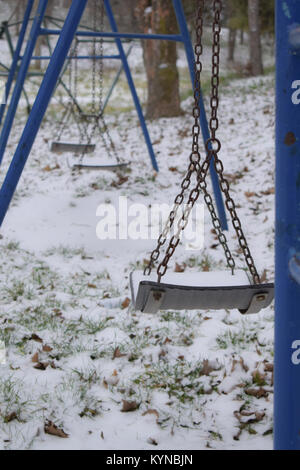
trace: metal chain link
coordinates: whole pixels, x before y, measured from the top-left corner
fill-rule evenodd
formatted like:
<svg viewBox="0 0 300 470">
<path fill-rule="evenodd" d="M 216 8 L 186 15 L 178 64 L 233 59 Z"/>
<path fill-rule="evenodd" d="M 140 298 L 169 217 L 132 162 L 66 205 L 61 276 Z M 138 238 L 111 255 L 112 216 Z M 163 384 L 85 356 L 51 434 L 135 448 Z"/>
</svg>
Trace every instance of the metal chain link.
<svg viewBox="0 0 300 470">
<path fill-rule="evenodd" d="M 204 2 L 200 0 L 196 20 L 196 45 L 194 49 L 195 55 L 194 107 L 193 110 L 194 123 L 192 130 L 193 137 L 192 140 L 192 152 L 190 156 L 190 163 L 188 171 L 184 179 L 181 184 L 182 191 L 176 196 L 173 208 L 169 216 L 163 231 L 158 239 L 157 247 L 151 252 L 150 260 L 144 271 L 144 275 L 150 275 L 151 271 L 159 257 L 161 247 L 165 244 L 167 237 L 176 218 L 179 208 L 183 202 L 185 193 L 191 183 L 191 177 L 194 172 L 199 172 L 200 166 L 199 137 L 200 132 L 199 119 L 200 115 L 199 102 L 201 91 L 201 78 L 202 66 L 201 57 L 203 50 L 202 40 L 203 30 L 203 18 Z M 197 194 L 196 198 L 190 195 L 186 208 L 177 226 L 177 233 L 172 237 L 164 258 L 157 271 L 159 279 L 166 273 L 168 262 L 179 242 L 181 233 L 187 225 L 190 213 L 200 193 L 196 188 L 196 193 L 192 191 L 193 194 Z M 217 216 L 212 198 L 208 192 L 206 183 L 201 188 L 204 194 L 204 200 L 210 213 L 213 225 L 220 243 L 223 247 L 227 262 L 228 267 L 233 271 L 235 263 L 228 247 L 226 237 L 222 231 L 220 221 Z"/>
<path fill-rule="evenodd" d="M 98 42 L 96 38 L 93 41 L 93 57 L 94 55 L 92 70 L 92 113 L 94 116 L 94 122 L 90 133 L 88 133 L 88 123 L 85 129 L 85 133 L 87 140 L 86 146 L 90 145 L 97 129 L 99 129 L 100 138 L 109 158 L 114 159 L 121 164 L 121 160 L 118 154 L 103 115 L 103 88 L 104 66 L 104 61 L 103 59 L 104 49 L 103 45 L 104 41 L 102 36 Z M 100 16 L 99 13 L 99 0 L 94 0 L 93 29 L 103 31 L 104 29 L 104 1 L 101 0 Z M 96 107 L 96 80 L 97 68 L 96 63 L 98 59 L 99 63 L 99 71 L 98 76 L 99 80 L 98 85 L 98 110 Z M 86 152 L 84 148 L 80 156 L 80 164 L 82 164 L 84 156 Z M 102 58 L 96 59 L 97 54 Z"/>
<path fill-rule="evenodd" d="M 212 87 L 210 105 L 211 105 L 211 118 L 209 123 L 211 134 L 211 139 L 207 141 L 206 146 L 207 152 L 211 148 L 211 153 L 216 171 L 218 175 L 221 190 L 224 194 L 226 207 L 230 214 L 233 226 L 236 232 L 240 246 L 244 255 L 245 261 L 252 276 L 254 284 L 260 283 L 260 279 L 252 256 L 242 228 L 240 220 L 237 215 L 235 203 L 233 199 L 231 198 L 229 190 L 230 188 L 228 180 L 224 176 L 224 169 L 223 164 L 218 155 L 221 147 L 220 141 L 216 138 L 216 134 L 219 124 L 217 115 L 219 100 L 218 94 L 219 80 L 220 48 L 220 36 L 221 30 L 220 17 L 222 9 L 222 0 L 214 0 L 213 9 L 214 9 L 212 59 L 212 72 L 211 85 Z"/>
<path fill-rule="evenodd" d="M 193 207 L 199 196 L 201 189 L 204 193 L 204 198 L 209 210 L 219 241 L 223 247 L 228 265 L 233 271 L 235 264 L 227 244 L 226 236 L 222 233 L 220 221 L 216 215 L 210 194 L 207 191 L 207 184 L 205 180 L 208 172 L 212 157 L 213 159 L 216 171 L 219 177 L 221 189 L 225 196 L 226 206 L 231 215 L 233 226 L 237 234 L 240 246 L 243 252 L 246 263 L 252 275 L 254 284 L 261 282 L 258 274 L 238 217 L 235 208 L 235 204 L 229 193 L 229 184 L 223 174 L 223 165 L 218 156 L 221 146 L 220 140 L 216 136 L 216 132 L 218 128 L 219 124 L 217 115 L 219 102 L 218 92 L 219 82 L 220 44 L 220 34 L 221 30 L 220 19 L 222 4 L 222 0 L 214 0 L 213 7 L 214 11 L 213 32 L 212 61 L 212 72 L 211 85 L 212 89 L 210 102 L 211 110 L 211 117 L 209 123 L 211 136 L 206 143 L 206 159 L 197 172 L 197 186 L 190 191 L 188 202 L 181 218 L 177 224 L 177 232 L 172 237 L 170 241 L 163 260 L 158 267 L 157 271 L 158 275 L 158 282 L 160 282 L 161 278 L 166 272 L 168 263 L 180 241 L 181 233 L 187 225 L 189 216 Z M 156 249 L 151 259 L 155 261 L 158 249 Z M 193 147 L 196 141 L 193 130 Z M 195 50 L 197 50 L 197 44 Z"/>
<path fill-rule="evenodd" d="M 173 225 L 177 215 L 179 207 L 183 204 L 185 194 L 188 188 L 190 187 L 192 174 L 198 170 L 200 161 L 199 144 L 198 145 L 200 131 L 199 120 L 200 113 L 198 104 L 201 91 L 200 82 L 200 74 L 202 69 L 201 56 L 203 49 L 202 43 L 203 27 L 203 20 L 204 0 L 200 0 L 196 18 L 196 45 L 194 49 L 195 55 L 194 78 L 194 104 L 193 111 L 194 123 L 192 129 L 193 136 L 192 147 L 192 151 L 189 158 L 190 162 L 188 170 L 181 184 L 181 191 L 175 198 L 173 207 L 170 213 L 163 230 L 158 239 L 156 248 L 152 251 L 148 265 L 144 268 L 144 275 L 150 275 L 153 268 L 160 255 L 160 249 L 165 243 Z"/>
</svg>

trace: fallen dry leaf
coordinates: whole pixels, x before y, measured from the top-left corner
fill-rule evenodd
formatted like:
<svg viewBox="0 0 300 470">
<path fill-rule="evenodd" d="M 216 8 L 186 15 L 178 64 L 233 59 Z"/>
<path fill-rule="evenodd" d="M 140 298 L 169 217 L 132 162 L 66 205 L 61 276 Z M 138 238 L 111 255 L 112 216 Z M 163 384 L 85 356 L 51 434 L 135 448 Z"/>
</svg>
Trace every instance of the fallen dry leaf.
<svg viewBox="0 0 300 470">
<path fill-rule="evenodd" d="M 247 191 L 244 193 L 247 198 L 250 198 L 254 196 L 256 196 L 258 195 L 254 192 Z"/>
<path fill-rule="evenodd" d="M 34 367 L 35 369 L 42 370 L 46 370 L 49 365 L 49 363 L 47 362 L 38 362 Z"/>
<path fill-rule="evenodd" d="M 181 264 L 176 263 L 175 266 L 174 272 L 176 272 L 180 273 L 184 272 L 186 268 L 186 264 L 185 263 Z"/>
<path fill-rule="evenodd" d="M 141 415 L 143 416 L 147 416 L 145 415 L 151 414 L 156 416 L 156 422 L 158 422 L 159 416 L 159 414 L 157 410 L 153 409 L 150 409 L 146 411 Z"/>
<path fill-rule="evenodd" d="M 114 351 L 113 355 L 113 359 L 118 358 L 124 357 L 127 355 L 125 354 L 120 352 L 120 350 L 118 346 Z"/>
<path fill-rule="evenodd" d="M 121 411 L 124 412 L 129 412 L 134 411 L 139 408 L 139 405 L 136 401 L 132 401 L 122 400 L 123 405 Z"/>
<path fill-rule="evenodd" d="M 122 302 L 121 307 L 123 309 L 127 308 L 129 306 L 130 302 L 130 298 L 126 297 L 124 301 Z"/>
<path fill-rule="evenodd" d="M 42 338 L 41 338 L 36 334 L 32 334 L 30 338 L 30 340 L 34 340 L 34 341 L 42 343 L 43 342 Z"/>
<path fill-rule="evenodd" d="M 203 361 L 203 364 L 201 370 L 200 375 L 204 375 L 208 376 L 211 372 L 215 370 L 210 364 L 208 359 L 207 361 L 207 359 Z"/>
<path fill-rule="evenodd" d="M 32 359 L 31 359 L 33 363 L 38 363 L 39 361 L 39 355 L 37 351 L 32 357 Z"/>
<path fill-rule="evenodd" d="M 50 345 L 45 344 L 42 349 L 44 352 L 50 352 L 54 349 L 49 346 Z"/>
<path fill-rule="evenodd" d="M 17 415 L 17 413 L 15 412 L 13 412 L 9 414 L 4 417 L 4 422 L 7 423 L 8 423 L 18 418 Z"/>
<path fill-rule="evenodd" d="M 264 366 L 264 370 L 267 372 L 273 372 L 274 367 L 272 363 L 266 363 Z"/>
<path fill-rule="evenodd" d="M 240 365 L 245 372 L 248 372 L 249 368 L 248 367 L 244 362 L 243 358 L 241 356 L 239 360 L 234 359 L 232 363 L 231 373 L 232 372 L 234 372 L 236 368 L 237 365 Z"/>
<path fill-rule="evenodd" d="M 147 443 L 149 443 L 149 444 L 157 446 L 158 444 L 158 443 L 155 439 L 150 437 L 150 438 L 147 439 Z"/>
<path fill-rule="evenodd" d="M 268 195 L 275 194 L 275 188 L 273 187 L 271 188 L 270 188 L 264 191 L 261 191 L 261 194 L 264 195 Z"/>
<path fill-rule="evenodd" d="M 264 388 L 260 387 L 259 389 L 253 388 L 249 388 L 245 390 L 245 393 L 248 395 L 253 396 L 257 398 L 266 397 L 268 397 L 268 393 Z"/>
<path fill-rule="evenodd" d="M 51 421 L 47 421 L 44 426 L 44 429 L 45 433 L 56 436 L 62 438 L 68 438 L 69 436 L 69 435 L 65 433 L 63 429 L 58 427 Z"/>
<path fill-rule="evenodd" d="M 42 170 L 46 172 L 48 172 L 58 169 L 60 169 L 60 165 L 58 164 L 54 165 L 56 166 L 51 167 L 50 165 L 46 165 Z"/>
</svg>

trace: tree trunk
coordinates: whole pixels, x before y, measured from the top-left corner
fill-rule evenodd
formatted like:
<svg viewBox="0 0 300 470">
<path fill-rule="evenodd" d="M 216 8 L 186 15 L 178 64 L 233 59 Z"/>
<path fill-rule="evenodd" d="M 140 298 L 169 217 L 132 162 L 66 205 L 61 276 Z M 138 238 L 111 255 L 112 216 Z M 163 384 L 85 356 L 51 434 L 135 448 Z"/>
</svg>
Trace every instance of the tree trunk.
<svg viewBox="0 0 300 470">
<path fill-rule="evenodd" d="M 259 75 L 263 74 L 262 54 L 261 43 L 260 31 L 259 12 L 259 0 L 248 0 L 248 13 L 249 33 L 250 71 L 252 75 Z"/>
<path fill-rule="evenodd" d="M 143 42 L 143 52 L 148 84 L 147 114 L 147 118 L 173 117 L 181 114 L 179 88 L 179 77 L 176 62 L 177 58 L 176 43 L 171 41 L 157 40 L 148 40 Z M 177 31 L 177 24 L 173 6 L 172 0 L 139 0 L 136 10 L 137 19 L 141 28 L 145 33 L 150 32 L 162 34 L 175 34 Z"/>
<path fill-rule="evenodd" d="M 234 56 L 236 40 L 236 33 L 237 33 L 236 29 L 229 29 L 228 46 L 228 56 L 227 60 L 230 62 L 234 62 Z"/>
<path fill-rule="evenodd" d="M 242 28 L 240 31 L 240 44 L 243 45 L 244 43 L 244 31 Z"/>
</svg>

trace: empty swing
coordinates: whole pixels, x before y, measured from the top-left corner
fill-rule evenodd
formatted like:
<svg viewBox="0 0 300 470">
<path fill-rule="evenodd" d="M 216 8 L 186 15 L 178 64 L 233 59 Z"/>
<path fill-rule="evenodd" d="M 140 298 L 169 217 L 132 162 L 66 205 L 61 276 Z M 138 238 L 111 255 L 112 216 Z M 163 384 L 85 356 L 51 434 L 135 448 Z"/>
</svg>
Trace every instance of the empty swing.
<svg viewBox="0 0 300 470">
<path fill-rule="evenodd" d="M 59 131 L 58 139 L 51 144 L 51 150 L 58 152 L 73 152 L 73 157 L 68 159 L 68 164 L 71 169 L 100 170 L 116 171 L 128 168 L 129 163 L 122 161 L 117 152 L 106 122 L 104 118 L 103 93 L 103 37 L 98 40 L 93 37 L 92 64 L 92 100 L 91 111 L 86 113 L 78 106 L 77 99 L 78 77 L 78 39 L 75 37 L 74 59 L 69 62 L 74 62 L 74 66 L 70 64 L 70 88 L 73 82 L 73 98 L 69 103 L 65 111 Z M 72 115 L 77 125 L 79 131 L 80 139 L 80 143 L 64 142 L 60 140 L 66 127 L 67 122 Z M 100 22 L 99 19 L 99 2 L 94 0 L 93 23 L 93 31 L 104 31 L 104 4 L 102 0 L 100 10 Z M 99 136 L 106 153 L 110 159 L 97 161 L 94 155 L 89 157 L 85 155 L 95 153 L 96 147 L 94 142 L 97 136 Z M 99 86 L 96 91 L 97 71 L 97 62 L 99 65 L 98 82 Z M 98 93 L 98 103 L 96 103 L 96 96 Z M 97 44 L 100 44 L 98 51 Z"/>
<path fill-rule="evenodd" d="M 242 314 L 249 313 L 257 313 L 272 302 L 274 295 L 274 284 L 261 282 L 243 231 L 240 220 L 237 215 L 235 203 L 230 195 L 229 184 L 223 173 L 223 164 L 218 155 L 221 147 L 220 140 L 215 136 L 218 128 L 218 112 L 220 36 L 221 29 L 220 18 L 222 7 L 222 0 L 213 1 L 214 18 L 213 27 L 212 73 L 211 83 L 212 87 L 210 103 L 211 117 L 209 124 L 211 137 L 206 143 L 206 158 L 202 163 L 199 151 L 199 117 L 200 113 L 198 103 L 201 91 L 200 81 L 202 68 L 201 57 L 203 48 L 202 41 L 204 0 L 200 0 L 197 15 L 196 26 L 197 40 L 195 48 L 195 79 L 193 116 L 195 120 L 192 130 L 193 137 L 188 169 L 181 184 L 181 192 L 175 197 L 174 205 L 144 272 L 135 271 L 130 274 L 130 281 L 132 301 L 135 309 L 147 313 L 155 313 L 160 310 L 201 309 L 238 309 Z M 188 222 L 190 214 L 202 191 L 215 231 L 226 258 L 228 270 L 219 272 L 175 273 L 167 273 L 168 263 L 180 241 L 180 237 Z M 230 214 L 232 222 L 234 228 L 249 271 L 249 276 L 245 270 L 235 270 L 235 263 L 227 243 L 227 239 L 221 228 L 221 224 L 215 210 L 213 200 L 207 189 L 206 179 L 212 158 L 218 176 L 221 189 L 224 194 L 226 207 Z M 196 184 L 189 193 L 186 205 L 175 229 L 175 234 L 171 237 L 164 256 L 157 269 L 156 274 L 151 273 L 160 256 L 161 249 L 167 240 L 191 183 L 192 176 L 196 177 Z"/>
</svg>

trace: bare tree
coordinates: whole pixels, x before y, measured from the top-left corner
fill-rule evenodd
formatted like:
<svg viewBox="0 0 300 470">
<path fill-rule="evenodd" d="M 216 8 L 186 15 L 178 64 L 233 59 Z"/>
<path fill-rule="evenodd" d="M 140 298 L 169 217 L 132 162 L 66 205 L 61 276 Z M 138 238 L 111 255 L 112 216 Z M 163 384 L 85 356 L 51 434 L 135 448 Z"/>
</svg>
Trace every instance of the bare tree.
<svg viewBox="0 0 300 470">
<path fill-rule="evenodd" d="M 249 36 L 249 42 L 250 64 L 250 73 L 253 75 L 258 75 L 263 74 L 262 52 L 261 43 L 260 25 L 259 12 L 259 0 L 248 0 L 248 14 Z"/>
<path fill-rule="evenodd" d="M 181 115 L 179 88 L 179 77 L 176 63 L 177 57 L 176 42 L 161 40 L 145 40 L 143 44 L 144 61 L 148 80 L 147 118 L 171 117 Z M 139 0 L 135 11 L 140 27 L 145 33 L 150 31 L 154 33 L 164 34 L 168 33 L 173 34 L 177 32 L 177 24 L 173 6 L 172 0 Z"/>
</svg>

